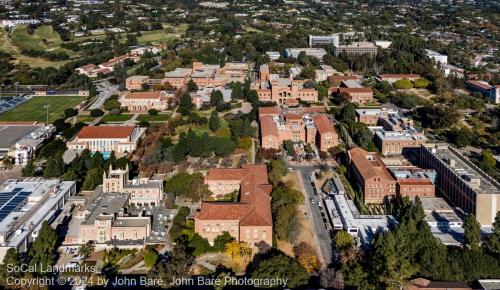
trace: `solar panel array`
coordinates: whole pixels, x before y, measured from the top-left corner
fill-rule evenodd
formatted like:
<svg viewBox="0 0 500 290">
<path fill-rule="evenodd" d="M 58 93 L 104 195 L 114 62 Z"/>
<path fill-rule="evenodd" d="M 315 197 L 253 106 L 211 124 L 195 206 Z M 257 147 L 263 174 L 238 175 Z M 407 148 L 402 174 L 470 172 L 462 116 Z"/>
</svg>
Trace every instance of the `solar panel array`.
<svg viewBox="0 0 500 290">
<path fill-rule="evenodd" d="M 22 191 L 21 192 L 22 188 L 15 188 L 11 191 L 7 192 L 0 192 L 0 222 L 6 217 L 24 201 L 32 192 L 28 192 Z"/>
<path fill-rule="evenodd" d="M 21 104 L 27 100 L 26 98 L 22 97 L 15 97 L 11 99 L 6 101 L 7 100 L 1 100 L 0 98 L 0 113 L 6 112 L 7 111 Z"/>
</svg>

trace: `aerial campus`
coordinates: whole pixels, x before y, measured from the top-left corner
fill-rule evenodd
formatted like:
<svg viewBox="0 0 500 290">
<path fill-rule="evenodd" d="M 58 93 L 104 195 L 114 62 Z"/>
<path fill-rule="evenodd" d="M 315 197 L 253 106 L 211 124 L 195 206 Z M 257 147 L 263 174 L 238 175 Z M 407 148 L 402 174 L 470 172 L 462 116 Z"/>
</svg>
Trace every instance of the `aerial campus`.
<svg viewBox="0 0 500 290">
<path fill-rule="evenodd" d="M 4 1 L 0 5 L 0 278 L 1 289 L 334 289 L 440 289 L 500 289 L 500 4 L 495 1 L 351 1 L 289 0 L 193 1 L 159 0 L 127 1 L 113 0 Z"/>
</svg>

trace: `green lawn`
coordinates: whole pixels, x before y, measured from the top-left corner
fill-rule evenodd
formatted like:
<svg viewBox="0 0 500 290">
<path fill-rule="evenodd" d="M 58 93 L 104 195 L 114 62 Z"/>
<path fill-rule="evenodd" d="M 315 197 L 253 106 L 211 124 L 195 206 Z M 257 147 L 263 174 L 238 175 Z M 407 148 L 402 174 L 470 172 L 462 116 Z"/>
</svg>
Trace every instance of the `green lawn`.
<svg viewBox="0 0 500 290">
<path fill-rule="evenodd" d="M 137 117 L 138 122 L 139 121 L 143 121 L 154 122 L 168 121 L 170 119 L 170 115 L 166 114 L 160 114 L 152 116 L 148 114 L 142 114 Z"/>
<path fill-rule="evenodd" d="M 52 27 L 47 25 L 38 27 L 33 34 L 29 34 L 27 30 L 27 25 L 17 25 L 13 30 L 10 36 L 12 43 L 20 48 L 28 49 L 41 50 L 52 50 L 60 48 L 62 41 L 58 33 L 53 31 Z"/>
<path fill-rule="evenodd" d="M 43 108 L 44 105 L 50 105 L 49 110 L 49 122 L 51 123 L 64 116 L 64 109 L 75 106 L 85 99 L 85 97 L 79 96 L 36 96 L 17 107 L 0 115 L 0 121 L 34 121 L 45 122 L 46 118 L 46 109 Z"/>
<path fill-rule="evenodd" d="M 95 120 L 96 118 L 97 117 L 93 117 L 89 115 L 80 115 L 78 116 L 77 117 L 77 122 L 91 122 Z"/>
<path fill-rule="evenodd" d="M 106 115 L 100 120 L 103 122 L 121 122 L 129 120 L 133 117 L 133 114 L 128 114 L 112 115 L 108 115 L 110 114 Z"/>
</svg>

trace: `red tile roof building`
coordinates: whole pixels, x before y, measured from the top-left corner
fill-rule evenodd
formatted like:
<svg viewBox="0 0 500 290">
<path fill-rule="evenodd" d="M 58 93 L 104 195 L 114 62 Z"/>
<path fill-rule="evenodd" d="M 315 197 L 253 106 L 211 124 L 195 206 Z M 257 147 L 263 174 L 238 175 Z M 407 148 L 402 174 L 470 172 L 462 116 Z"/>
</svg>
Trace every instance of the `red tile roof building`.
<svg viewBox="0 0 500 290">
<path fill-rule="evenodd" d="M 262 65 L 260 68 L 260 80 L 253 84 L 253 88 L 257 93 L 260 101 L 269 102 L 274 102 L 277 104 L 286 104 L 292 102 L 292 107 L 297 101 L 312 102 L 318 102 L 318 92 L 313 88 L 305 88 L 304 86 L 305 80 L 294 80 L 292 76 L 288 78 L 281 78 L 278 74 L 269 74 L 269 69 L 267 65 Z"/>
<path fill-rule="evenodd" d="M 390 83 L 393 83 L 399 80 L 401 80 L 406 79 L 411 81 L 416 80 L 421 78 L 421 76 L 417 74 L 383 74 L 378 77 L 379 82 L 380 81 L 386 81 Z"/>
<path fill-rule="evenodd" d="M 155 92 L 125 92 L 119 100 L 122 107 L 126 107 L 129 111 L 136 112 L 146 112 L 150 109 L 155 109 L 159 111 L 168 109 L 169 105 L 173 103 L 173 96 L 164 91 L 159 91 Z"/>
<path fill-rule="evenodd" d="M 303 108 L 291 109 L 283 112 L 277 107 L 263 107 L 259 109 L 259 117 L 261 136 L 261 147 L 268 149 L 279 149 L 284 140 L 290 140 L 294 142 L 304 142 L 310 144 L 316 145 L 320 151 L 326 151 L 330 148 L 334 147 L 338 145 L 338 135 L 330 119 L 324 114 L 319 113 L 322 110 L 315 110 L 315 108 Z"/>
<path fill-rule="evenodd" d="M 240 202 L 202 202 L 201 207 L 195 214 L 195 232 L 208 240 L 210 244 L 213 244 L 215 238 L 219 235 L 226 231 L 237 240 L 246 242 L 252 246 L 262 241 L 272 246 L 273 227 L 271 208 L 271 195 L 272 187 L 268 182 L 267 165 L 244 165 L 243 168 L 235 169 L 210 169 L 205 179 L 205 183 L 212 192 L 219 197 L 231 193 L 235 191 L 239 191 L 240 197 Z"/>
<path fill-rule="evenodd" d="M 352 88 L 341 87 L 339 88 L 338 88 L 337 92 L 342 95 L 346 95 L 348 100 L 355 103 L 362 104 L 373 101 L 373 92 L 372 88 L 368 87 Z"/>
<path fill-rule="evenodd" d="M 387 199 L 391 199 L 396 196 L 396 179 L 391 174 L 376 152 L 369 152 L 359 147 L 357 147 L 348 151 L 349 174 L 351 179 L 359 185 L 364 194 L 364 204 L 378 204 L 382 203 Z"/>
<path fill-rule="evenodd" d="M 67 148 L 78 150 L 88 149 L 93 152 L 97 151 L 104 152 L 109 152 L 114 151 L 117 153 L 131 152 L 135 150 L 139 139 L 145 134 L 145 130 L 146 129 L 132 126 L 85 126 L 80 131 L 71 141 L 67 142 Z"/>
</svg>

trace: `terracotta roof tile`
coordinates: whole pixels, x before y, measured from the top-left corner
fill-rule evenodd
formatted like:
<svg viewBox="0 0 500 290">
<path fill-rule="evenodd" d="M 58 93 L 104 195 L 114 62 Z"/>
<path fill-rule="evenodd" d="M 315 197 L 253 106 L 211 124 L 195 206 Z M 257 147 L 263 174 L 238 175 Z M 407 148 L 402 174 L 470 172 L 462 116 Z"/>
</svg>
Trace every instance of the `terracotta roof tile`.
<svg viewBox="0 0 500 290">
<path fill-rule="evenodd" d="M 240 203 L 214 202 L 203 202 L 199 211 L 196 212 L 195 218 L 201 220 L 238 220 L 240 226 L 272 226 L 272 219 L 270 195 L 272 187 L 268 182 L 267 168 L 266 165 L 245 165 L 239 169 L 210 169 L 205 181 L 216 180 L 240 180 Z M 225 174 L 227 179 L 222 179 Z"/>
<path fill-rule="evenodd" d="M 421 78 L 421 76 L 417 74 L 383 74 L 379 76 L 381 77 L 379 78 L 384 79 L 406 79 L 417 78 Z"/>
<path fill-rule="evenodd" d="M 359 147 L 357 147 L 348 151 L 349 157 L 352 163 L 357 169 L 365 180 L 375 177 L 385 180 L 396 181 L 393 177 L 389 172 L 383 162 L 377 154 L 373 152 L 369 152 Z"/>
<path fill-rule="evenodd" d="M 125 99 L 160 99 L 162 95 L 161 92 L 129 92 L 125 94 Z"/>
<path fill-rule="evenodd" d="M 125 138 L 129 138 L 132 134 L 134 127 L 132 126 L 85 126 L 78 133 L 77 137 L 83 139 L 89 139 L 120 138 L 120 139 Z"/>
<path fill-rule="evenodd" d="M 333 125 L 330 121 L 326 115 L 322 114 L 313 117 L 313 120 L 317 129 L 320 134 L 332 133 L 336 133 L 336 131 Z"/>
<path fill-rule="evenodd" d="M 265 138 L 265 136 L 274 136 L 278 137 L 279 135 L 278 129 L 276 124 L 273 119 L 271 115 L 266 115 L 261 117 L 260 116 L 259 122 L 260 120 L 260 126 L 262 138 Z"/>
</svg>

